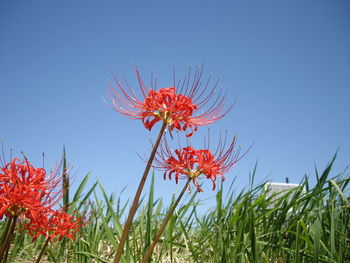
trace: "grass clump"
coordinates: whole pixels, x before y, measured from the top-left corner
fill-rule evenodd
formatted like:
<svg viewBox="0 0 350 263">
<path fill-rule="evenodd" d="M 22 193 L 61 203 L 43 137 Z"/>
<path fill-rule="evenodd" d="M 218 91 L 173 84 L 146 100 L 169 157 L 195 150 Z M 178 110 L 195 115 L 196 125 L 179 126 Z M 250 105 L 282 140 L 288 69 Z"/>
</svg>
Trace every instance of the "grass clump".
<svg viewBox="0 0 350 263">
<path fill-rule="evenodd" d="M 311 188 L 308 177 L 304 178 L 299 187 L 286 191 L 282 196 L 275 200 L 262 183 L 256 186 L 251 185 L 237 194 L 231 186 L 225 199 L 222 185 L 216 194 L 216 205 L 205 214 L 199 214 L 198 209 L 200 202 L 196 193 L 191 194 L 189 201 L 177 208 L 155 250 L 150 262 L 238 262 L 350 262 L 350 220 L 349 179 L 344 173 L 332 175 L 333 159 L 322 173 L 316 172 L 317 183 Z M 96 183 L 89 189 L 85 189 L 89 174 L 81 183 L 73 197 L 70 207 L 71 211 L 90 211 L 91 223 L 83 227 L 79 237 L 73 242 L 62 242 L 49 246 L 42 262 L 75 262 L 79 263 L 98 262 L 112 262 L 122 233 L 124 213 L 129 203 L 121 204 L 121 199 L 113 194 L 108 195 L 100 184 Z M 162 199 L 154 199 L 154 182 L 152 181 L 148 195 L 139 202 L 139 212 L 136 216 L 130 232 L 122 259 L 124 263 L 140 262 L 170 207 L 164 205 Z M 9 257 L 9 262 L 32 262 L 45 241 L 42 237 L 33 243 L 30 236 L 25 234 L 16 236 Z M 1 221 L 0 232 L 4 231 L 5 224 Z"/>
</svg>

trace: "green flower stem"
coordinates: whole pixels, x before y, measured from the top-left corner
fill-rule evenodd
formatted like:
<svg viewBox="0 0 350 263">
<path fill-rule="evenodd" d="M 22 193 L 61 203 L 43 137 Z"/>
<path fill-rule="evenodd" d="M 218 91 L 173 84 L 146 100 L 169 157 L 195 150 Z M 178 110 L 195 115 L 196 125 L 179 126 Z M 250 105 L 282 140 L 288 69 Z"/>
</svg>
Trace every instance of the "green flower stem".
<svg viewBox="0 0 350 263">
<path fill-rule="evenodd" d="M 18 216 L 13 216 L 13 217 L 12 221 L 11 226 L 8 233 L 6 242 L 4 244 L 3 256 L 0 260 L 1 263 L 6 263 L 8 255 L 12 240 L 14 233 L 15 228 L 17 221 Z"/>
<path fill-rule="evenodd" d="M 164 220 L 161 227 L 158 231 L 158 232 L 154 238 L 152 243 L 148 249 L 142 261 L 142 263 L 147 263 L 154 249 L 160 238 L 166 227 L 176 208 L 184 194 L 186 190 L 187 189 L 188 189 L 191 179 L 190 177 L 182 190 L 176 201 L 169 212 L 167 216 Z"/>
<path fill-rule="evenodd" d="M 36 263 L 39 263 L 47 247 L 50 240 L 50 238 L 49 236 L 46 240 L 46 241 L 43 247 L 42 248 L 42 249 L 36 261 Z"/>
<path fill-rule="evenodd" d="M 167 124 L 164 120 L 162 126 L 155 144 L 154 145 L 152 151 L 140 182 L 136 193 L 131 207 L 127 218 L 119 244 L 118 248 L 114 261 L 114 263 L 119 263 L 123 252 L 125 243 L 131 228 L 133 218 L 136 212 L 141 194 L 143 188 L 151 167 L 153 161 L 162 137 L 166 128 Z"/>
<path fill-rule="evenodd" d="M 1 262 L 4 256 L 5 248 L 7 243 L 10 227 L 11 229 L 12 219 L 13 221 L 13 216 L 12 216 L 7 219 L 6 227 L 1 240 L 0 258 L 0 262 Z"/>
</svg>

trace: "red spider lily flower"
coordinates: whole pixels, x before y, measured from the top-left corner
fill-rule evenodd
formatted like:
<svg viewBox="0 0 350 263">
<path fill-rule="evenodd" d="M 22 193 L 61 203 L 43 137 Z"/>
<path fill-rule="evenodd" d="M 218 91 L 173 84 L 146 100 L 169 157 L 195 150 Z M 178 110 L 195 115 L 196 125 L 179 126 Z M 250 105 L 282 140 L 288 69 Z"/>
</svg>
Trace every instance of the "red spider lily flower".
<svg viewBox="0 0 350 263">
<path fill-rule="evenodd" d="M 87 224 L 87 219 L 83 216 L 77 216 L 75 217 L 67 213 L 62 210 L 50 210 L 45 213 L 41 213 L 40 220 L 32 220 L 26 223 L 22 228 L 26 230 L 33 236 L 33 240 L 35 240 L 41 235 L 50 241 L 54 239 L 57 235 L 60 242 L 65 236 L 73 240 L 75 239 L 75 234 L 79 232 L 83 226 Z"/>
<path fill-rule="evenodd" d="M 4 214 L 7 216 L 31 216 L 35 219 L 41 211 L 48 209 L 59 201 L 61 195 L 60 191 L 55 190 L 60 183 L 60 178 L 57 178 L 56 174 L 51 173 L 51 176 L 46 176 L 46 171 L 42 168 L 35 168 L 26 160 L 21 162 L 17 157 L 0 169 L 0 220 Z"/>
<path fill-rule="evenodd" d="M 160 151 L 157 154 L 156 163 L 154 166 L 156 169 L 164 171 L 164 180 L 168 176 L 170 180 L 174 174 L 174 176 L 177 184 L 179 179 L 191 179 L 199 192 L 203 192 L 198 182 L 198 180 L 205 178 L 210 179 L 213 184 L 213 191 L 216 187 L 216 179 L 220 176 L 224 182 L 225 177 L 223 176 L 233 168 L 233 166 L 247 153 L 241 154 L 241 147 L 236 148 L 237 137 L 235 136 L 226 149 L 226 136 L 223 141 L 222 139 L 213 154 L 206 146 L 204 149 L 197 150 L 190 146 L 172 151 L 164 138 Z"/>
<path fill-rule="evenodd" d="M 37 186 L 43 185 L 43 182 L 45 182 L 46 172 L 43 168 L 35 168 L 26 160 L 21 162 L 18 158 L 14 158 L 11 162 L 7 163 L 2 169 L 1 167 L 0 177 L 1 183 L 10 183 L 14 185 L 17 184 L 24 184 L 28 186 L 28 187 Z"/>
<path fill-rule="evenodd" d="M 112 103 L 112 108 L 116 111 L 129 118 L 134 119 L 140 119 L 146 129 L 151 130 L 156 123 L 160 121 L 167 123 L 170 132 L 174 129 L 181 131 L 185 131 L 189 129 L 191 131 L 185 136 L 189 137 L 201 126 L 211 124 L 220 119 L 233 107 L 231 106 L 225 109 L 224 104 L 226 94 L 224 94 L 222 89 L 217 90 L 218 80 L 214 83 L 213 87 L 209 88 L 211 81 L 211 77 L 203 84 L 201 81 L 203 67 L 197 66 L 193 77 L 191 75 L 191 69 L 183 81 L 176 81 L 174 73 L 174 82 L 172 86 L 168 88 L 162 88 L 157 91 L 156 83 L 152 76 L 151 88 L 147 87 L 142 80 L 138 68 L 135 69 L 138 82 L 141 93 L 139 97 L 130 87 L 124 77 L 124 86 L 114 74 L 114 78 L 118 88 L 116 88 L 110 85 L 110 96 Z"/>
<path fill-rule="evenodd" d="M 19 216 L 26 215 L 30 214 L 32 217 L 36 218 L 38 213 L 44 209 L 46 209 L 41 202 L 42 193 L 29 188 L 25 186 L 19 187 L 9 187 L 8 185 L 4 185 L 1 190 L 0 201 L 1 208 L 0 209 L 0 218 L 2 218 L 4 214 L 8 217 L 11 216 Z"/>
</svg>

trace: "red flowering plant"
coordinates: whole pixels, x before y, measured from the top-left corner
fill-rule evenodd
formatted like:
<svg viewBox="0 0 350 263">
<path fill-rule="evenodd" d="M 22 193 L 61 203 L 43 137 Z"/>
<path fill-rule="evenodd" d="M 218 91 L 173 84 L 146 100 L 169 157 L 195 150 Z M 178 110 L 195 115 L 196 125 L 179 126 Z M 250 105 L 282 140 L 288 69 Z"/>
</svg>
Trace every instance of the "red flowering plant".
<svg viewBox="0 0 350 263">
<path fill-rule="evenodd" d="M 232 107 L 224 108 L 225 95 L 222 89 L 218 88 L 218 80 L 215 81 L 214 85 L 210 88 L 211 79 L 211 75 L 204 84 L 201 81 L 203 67 L 196 67 L 193 78 L 191 77 L 191 68 L 188 74 L 183 81 L 176 81 L 175 76 L 173 86 L 167 87 L 157 90 L 156 84 L 157 82 L 152 79 L 150 88 L 145 85 L 136 66 L 135 69 L 139 87 L 141 92 L 140 97 L 131 89 L 128 83 L 124 78 L 125 85 L 123 86 L 119 79 L 114 75 L 117 88 L 110 84 L 110 96 L 112 103 L 112 108 L 116 111 L 129 118 L 134 119 L 140 119 L 146 129 L 151 130 L 156 123 L 161 121 L 167 125 L 170 131 L 174 129 L 181 131 L 192 130 L 185 136 L 189 137 L 201 126 L 211 124 L 225 116 Z"/>
<path fill-rule="evenodd" d="M 139 69 L 135 67 L 136 76 L 140 92 L 134 91 L 124 77 L 122 82 L 113 74 L 116 86 L 109 84 L 109 94 L 112 109 L 131 119 L 141 120 L 146 129 L 151 130 L 157 122 L 161 122 L 162 126 L 149 158 L 129 212 L 119 243 L 114 262 L 116 263 L 120 262 L 126 240 L 132 224 L 132 221 L 137 209 L 141 194 L 143 188 L 157 151 L 159 144 L 164 133 L 167 127 L 171 136 L 171 131 L 175 130 L 188 132 L 186 136 L 189 137 L 201 126 L 211 124 L 222 118 L 232 109 L 232 105 L 226 108 L 225 103 L 226 94 L 223 89 L 218 87 L 219 80 L 212 82 L 211 75 L 206 81 L 202 82 L 203 67 L 197 65 L 193 73 L 191 68 L 183 80 L 176 80 L 174 71 L 173 85 L 157 89 L 157 79 L 151 78 L 151 85 L 147 86 L 143 81 L 140 74 Z"/>
<path fill-rule="evenodd" d="M 46 172 L 43 168 L 36 168 L 30 164 L 28 160 L 21 161 L 17 158 L 15 158 L 10 162 L 1 166 L 0 173 L 0 219 L 5 215 L 7 218 L 7 222 L 5 230 L 3 234 L 0 251 L 0 262 L 6 262 L 10 246 L 18 219 L 29 218 L 38 219 L 42 213 L 58 202 L 59 198 L 59 192 L 54 192 L 60 181 L 54 173 L 47 177 Z"/>
<path fill-rule="evenodd" d="M 212 189 L 215 190 L 217 177 L 221 177 L 222 182 L 225 178 L 224 175 L 231 170 L 234 166 L 246 153 L 241 154 L 241 147 L 236 145 L 237 143 L 237 136 L 234 136 L 232 140 L 228 143 L 226 134 L 223 139 L 220 135 L 218 146 L 213 152 L 209 149 L 209 138 L 206 145 L 201 149 L 196 149 L 190 145 L 189 141 L 187 141 L 187 146 L 179 149 L 172 150 L 170 147 L 166 137 L 164 138 L 159 151 L 156 156 L 154 168 L 159 170 L 164 171 L 164 179 L 168 178 L 171 179 L 174 175 L 176 183 L 178 183 L 179 179 L 185 179 L 186 183 L 177 199 L 165 218 L 152 243 L 147 250 L 143 258 L 142 263 L 148 262 L 151 255 L 168 222 L 175 210 L 185 192 L 190 186 L 190 182 L 193 182 L 198 192 L 203 192 L 199 180 L 205 179 L 210 179 L 213 185 Z"/>
<path fill-rule="evenodd" d="M 40 252 L 37 258 L 36 262 L 40 262 L 41 259 L 50 241 L 53 241 L 56 236 L 59 242 L 63 240 L 66 237 L 74 241 L 75 237 L 75 234 L 80 232 L 82 227 L 88 223 L 88 219 L 83 215 L 79 215 L 75 216 L 67 213 L 62 209 L 55 210 L 49 209 L 40 215 L 39 220 L 34 220 L 32 217 L 30 220 L 23 223 L 22 228 L 23 230 L 27 230 L 29 234 L 33 236 L 33 241 L 37 239 L 40 236 L 44 236 L 46 239 L 45 243 Z"/>
<path fill-rule="evenodd" d="M 179 149 L 172 150 L 169 145 L 165 137 L 155 160 L 155 164 L 153 167 L 164 172 L 164 179 L 168 178 L 170 179 L 174 176 L 176 183 L 178 183 L 179 179 L 187 179 L 193 182 L 199 192 L 203 192 L 203 191 L 198 181 L 206 178 L 211 180 L 213 185 L 213 190 L 215 190 L 217 177 L 221 177 L 222 182 L 225 178 L 224 175 L 233 168 L 233 167 L 245 154 L 241 155 L 241 146 L 236 147 L 237 140 L 237 136 L 235 136 L 226 148 L 226 137 L 222 140 L 220 135 L 220 141 L 214 153 L 207 147 L 197 150 L 188 144 L 187 146 Z"/>
<path fill-rule="evenodd" d="M 49 241 L 53 240 L 55 237 L 59 237 L 58 240 L 61 241 L 65 237 L 75 240 L 75 234 L 80 232 L 81 227 L 85 225 L 88 222 L 84 216 L 75 216 L 71 215 L 60 209 L 58 210 L 49 210 L 41 214 L 40 220 L 32 220 L 24 225 L 24 229 L 28 230 L 31 235 L 33 236 L 33 240 L 35 240 L 41 235 L 45 237 Z"/>
<path fill-rule="evenodd" d="M 61 210 L 54 211 L 54 208 L 62 198 L 63 189 L 62 188 L 62 176 L 59 172 L 61 164 L 48 174 L 44 168 L 36 168 L 26 159 L 23 161 L 15 157 L 11 162 L 2 164 L 0 171 L 0 219 L 7 216 L 7 222 L 1 242 L 0 253 L 0 263 L 6 262 L 11 243 L 17 223 L 20 223 L 20 228 L 27 231 L 34 236 L 33 241 L 40 235 L 46 236 L 51 241 L 55 236 L 59 236 L 61 241 L 64 236 L 72 239 L 74 234 L 86 223 L 81 216 L 74 217 Z M 39 262 L 43 252 L 47 245 L 46 243 L 37 262 Z"/>
<path fill-rule="evenodd" d="M 54 192 L 60 183 L 60 178 L 56 176 L 57 175 L 52 173 L 48 177 L 44 168 L 36 168 L 30 164 L 28 160 L 21 161 L 17 158 L 14 158 L 11 162 L 7 163 L 0 171 L 0 220 L 4 214 L 8 217 L 13 216 L 17 217 L 30 214 L 34 219 L 46 207 L 50 207 L 56 204 L 60 198 L 60 192 Z"/>
</svg>

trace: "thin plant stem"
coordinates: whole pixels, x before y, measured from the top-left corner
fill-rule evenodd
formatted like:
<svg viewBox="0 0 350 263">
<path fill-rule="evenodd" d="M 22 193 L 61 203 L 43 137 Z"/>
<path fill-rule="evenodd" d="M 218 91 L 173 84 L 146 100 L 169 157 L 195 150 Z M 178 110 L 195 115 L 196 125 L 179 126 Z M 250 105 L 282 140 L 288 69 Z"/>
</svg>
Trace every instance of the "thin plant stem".
<svg viewBox="0 0 350 263">
<path fill-rule="evenodd" d="M 8 235 L 6 242 L 4 245 L 4 252 L 2 260 L 0 262 L 6 263 L 12 240 L 14 233 L 15 228 L 17 221 L 18 216 L 13 216 L 12 222 Z"/>
<path fill-rule="evenodd" d="M 36 263 L 39 263 L 47 247 L 50 240 L 50 238 L 49 236 L 46 240 L 46 241 L 43 247 L 42 248 L 40 253 L 36 261 Z"/>
<path fill-rule="evenodd" d="M 5 247 L 7 243 L 8 236 L 11 225 L 12 224 L 13 216 L 12 216 L 7 219 L 6 227 L 1 240 L 0 258 L 0 262 L 2 260 L 4 255 Z"/>
<path fill-rule="evenodd" d="M 178 205 L 186 190 L 187 189 L 188 189 L 191 179 L 190 177 L 182 190 L 176 201 L 169 212 L 167 216 L 164 220 L 158 232 L 154 238 L 152 243 L 145 254 L 144 259 L 143 257 L 142 263 L 147 263 L 152 254 L 153 251 L 160 238 L 164 231 L 177 206 Z"/>
<path fill-rule="evenodd" d="M 166 128 L 167 124 L 166 121 L 164 121 L 160 131 L 157 139 L 153 147 L 152 151 L 140 182 L 137 190 L 131 207 L 127 218 L 119 244 L 118 248 L 114 261 L 114 263 L 119 263 L 122 255 L 127 237 L 131 228 L 133 218 L 136 212 L 141 194 L 143 188 L 151 167 L 153 161 L 162 137 Z"/>
</svg>

